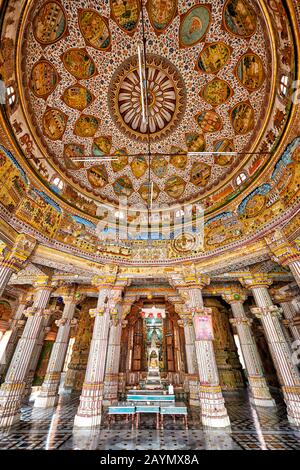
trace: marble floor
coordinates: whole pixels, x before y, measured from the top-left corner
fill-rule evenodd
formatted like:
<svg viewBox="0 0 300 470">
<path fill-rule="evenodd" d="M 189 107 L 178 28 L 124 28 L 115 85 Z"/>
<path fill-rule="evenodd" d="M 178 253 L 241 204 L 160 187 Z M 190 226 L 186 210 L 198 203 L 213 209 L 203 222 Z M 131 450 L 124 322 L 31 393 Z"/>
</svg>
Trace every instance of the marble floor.
<svg viewBox="0 0 300 470">
<path fill-rule="evenodd" d="M 22 409 L 21 421 L 9 429 L 0 430 L 0 450 L 7 449 L 75 449 L 132 450 L 136 449 L 147 450 L 228 450 L 256 449 L 261 450 L 300 450 L 300 431 L 292 427 L 287 421 L 285 407 L 281 400 L 277 397 L 277 408 L 256 408 L 251 405 L 246 394 L 232 395 L 225 396 L 227 409 L 231 420 L 231 431 L 206 429 L 201 424 L 197 410 L 189 411 L 189 430 L 179 420 L 174 424 L 172 420 L 165 420 L 165 430 L 155 430 L 155 419 L 149 416 L 143 416 L 141 420 L 140 429 L 132 429 L 131 424 L 122 419 L 109 426 L 105 413 L 101 429 L 91 430 L 73 430 L 73 422 L 79 399 L 78 395 L 66 395 L 62 394 L 59 403 L 54 409 L 41 410 L 33 408 L 31 403 Z"/>
</svg>

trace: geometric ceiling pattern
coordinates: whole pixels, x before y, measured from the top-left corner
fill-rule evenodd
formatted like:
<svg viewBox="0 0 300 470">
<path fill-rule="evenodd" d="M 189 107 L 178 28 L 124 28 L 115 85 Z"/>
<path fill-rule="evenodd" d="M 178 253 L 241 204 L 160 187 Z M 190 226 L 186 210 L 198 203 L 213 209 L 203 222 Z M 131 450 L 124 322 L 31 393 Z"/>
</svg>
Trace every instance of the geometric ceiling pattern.
<svg viewBox="0 0 300 470">
<path fill-rule="evenodd" d="M 144 25 L 147 42 L 147 105 L 149 113 L 149 140 L 142 120 L 137 51 L 143 40 L 140 4 L 137 0 L 102 2 L 91 0 L 85 3 L 85 9 L 77 9 L 78 4 L 72 0 L 56 1 L 39 0 L 34 3 L 28 15 L 28 31 L 22 49 L 22 69 L 28 120 L 42 155 L 57 168 L 65 180 L 85 193 L 102 200 L 117 202 L 120 195 L 126 195 L 131 203 L 140 203 L 147 199 L 149 180 L 153 181 L 153 198 L 160 203 L 172 203 L 204 195 L 236 170 L 246 156 L 243 152 L 254 150 L 266 119 L 272 73 L 272 62 L 269 54 L 270 46 L 265 19 L 256 0 L 217 0 L 212 2 L 147 0 Z M 107 155 L 119 154 L 118 161 L 100 162 L 77 161 L 71 158 Z M 187 152 L 218 151 L 241 151 L 237 156 L 212 155 L 187 156 Z M 152 157 L 148 159 L 149 143 Z"/>
</svg>

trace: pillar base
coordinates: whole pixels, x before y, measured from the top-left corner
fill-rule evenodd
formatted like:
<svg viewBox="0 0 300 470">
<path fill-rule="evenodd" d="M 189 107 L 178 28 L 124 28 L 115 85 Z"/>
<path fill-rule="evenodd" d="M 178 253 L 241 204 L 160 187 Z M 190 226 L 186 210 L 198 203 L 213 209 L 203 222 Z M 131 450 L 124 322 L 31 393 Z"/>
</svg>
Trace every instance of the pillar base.
<svg viewBox="0 0 300 470">
<path fill-rule="evenodd" d="M 37 398 L 36 398 L 33 406 L 36 408 L 45 408 L 52 407 L 56 406 L 57 403 L 59 398 L 58 395 L 54 395 L 56 396 L 37 396 Z"/>
<path fill-rule="evenodd" d="M 9 427 L 16 423 L 20 421 L 20 413 L 19 413 L 9 416 L 0 416 L 0 428 L 7 427 Z"/>
<path fill-rule="evenodd" d="M 225 402 L 219 385 L 214 386 L 212 385 L 200 385 L 199 392 L 201 408 L 201 420 L 203 425 L 208 427 L 221 428 L 230 427 L 230 420 L 225 406 Z"/>
<path fill-rule="evenodd" d="M 90 416 L 84 416 L 76 415 L 74 421 L 74 427 L 89 428 L 91 428 L 101 424 L 102 418 L 102 414 L 98 414 L 100 415 Z"/>
<path fill-rule="evenodd" d="M 204 426 L 218 428 L 228 428 L 231 426 L 229 416 L 228 418 L 228 415 L 223 417 L 207 416 L 202 416 L 202 423 Z"/>
<path fill-rule="evenodd" d="M 274 399 L 270 398 L 271 399 L 258 398 L 251 396 L 250 395 L 249 399 L 252 405 L 253 404 L 254 406 L 265 407 L 276 407 L 276 403 Z"/>
</svg>

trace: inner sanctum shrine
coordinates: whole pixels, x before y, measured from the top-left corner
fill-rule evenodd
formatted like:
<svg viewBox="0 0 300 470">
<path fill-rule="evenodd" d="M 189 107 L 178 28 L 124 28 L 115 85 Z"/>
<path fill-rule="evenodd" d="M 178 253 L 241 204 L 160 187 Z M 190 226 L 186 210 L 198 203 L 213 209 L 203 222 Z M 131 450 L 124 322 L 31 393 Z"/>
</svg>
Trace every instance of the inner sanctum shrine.
<svg viewBox="0 0 300 470">
<path fill-rule="evenodd" d="M 300 450 L 300 3 L 293 0 L 0 0 L 0 450 L 253 450 Z"/>
</svg>

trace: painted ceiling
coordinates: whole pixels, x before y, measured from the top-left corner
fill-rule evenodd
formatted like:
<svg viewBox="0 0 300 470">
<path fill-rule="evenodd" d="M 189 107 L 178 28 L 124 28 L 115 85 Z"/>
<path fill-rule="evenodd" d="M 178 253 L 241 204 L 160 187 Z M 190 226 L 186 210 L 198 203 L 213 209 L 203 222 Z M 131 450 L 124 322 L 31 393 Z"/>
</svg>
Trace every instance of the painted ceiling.
<svg viewBox="0 0 300 470">
<path fill-rule="evenodd" d="M 267 21 L 258 2 L 253 0 L 219 0 L 209 3 L 180 0 L 147 0 L 143 21 L 138 0 L 87 1 L 83 2 L 38 0 L 27 11 L 23 35 L 20 65 L 25 113 L 40 154 L 72 187 L 96 200 L 117 203 L 120 196 L 127 196 L 129 204 L 139 204 L 148 199 L 149 180 L 154 182 L 154 202 L 161 204 L 207 197 L 223 183 L 231 179 L 249 158 L 255 159 L 251 152 L 259 150 L 270 115 L 270 108 L 274 65 Z M 143 27 L 146 40 L 149 135 L 141 120 L 141 101 L 137 49 L 143 42 Z M 120 154 L 119 160 L 102 163 L 76 160 L 72 158 Z M 240 151 L 236 156 L 213 155 L 187 156 L 187 152 L 212 151 Z"/>
</svg>

